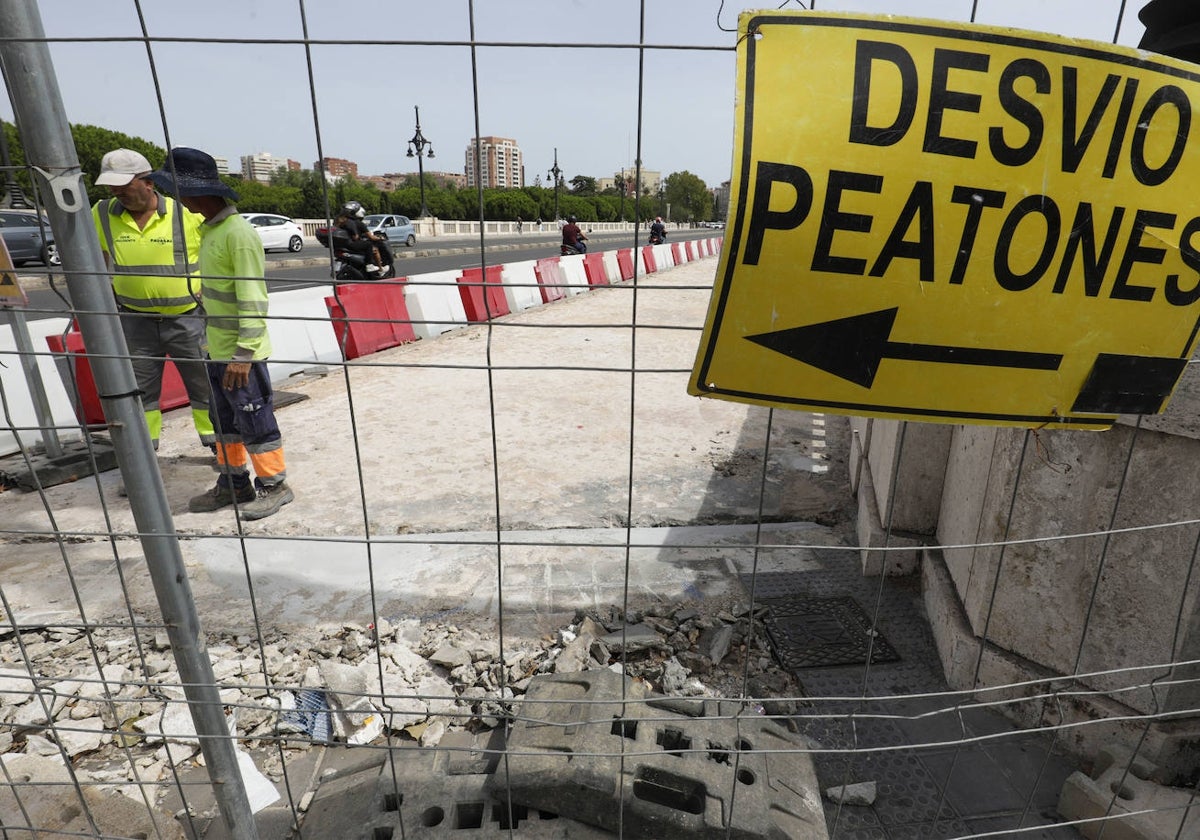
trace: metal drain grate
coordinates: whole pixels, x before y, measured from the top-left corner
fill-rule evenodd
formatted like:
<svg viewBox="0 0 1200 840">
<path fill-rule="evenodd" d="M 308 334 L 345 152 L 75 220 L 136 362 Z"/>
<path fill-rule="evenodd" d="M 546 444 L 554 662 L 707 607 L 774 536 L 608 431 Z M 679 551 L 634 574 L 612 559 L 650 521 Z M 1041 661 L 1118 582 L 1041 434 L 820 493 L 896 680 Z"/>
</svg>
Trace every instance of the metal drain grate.
<svg viewBox="0 0 1200 840">
<path fill-rule="evenodd" d="M 872 663 L 899 661 L 898 653 L 877 630 L 871 631 L 871 620 L 854 599 L 849 597 L 817 598 L 788 597 L 763 599 L 761 603 L 768 608 L 765 625 L 776 656 L 785 669 L 794 669 L 866 663 L 869 649 Z"/>
</svg>

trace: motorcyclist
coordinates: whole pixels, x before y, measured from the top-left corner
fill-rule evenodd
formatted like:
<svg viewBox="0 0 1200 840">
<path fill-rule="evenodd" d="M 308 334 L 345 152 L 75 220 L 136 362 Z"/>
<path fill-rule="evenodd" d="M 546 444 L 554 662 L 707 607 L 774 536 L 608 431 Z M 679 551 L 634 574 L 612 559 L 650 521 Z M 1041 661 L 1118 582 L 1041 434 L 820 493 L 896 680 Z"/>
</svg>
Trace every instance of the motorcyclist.
<svg viewBox="0 0 1200 840">
<path fill-rule="evenodd" d="M 650 244 L 660 244 L 664 242 L 667 234 L 666 229 L 661 216 L 657 216 L 654 221 L 650 226 L 650 234 L 649 236 Z"/>
<path fill-rule="evenodd" d="M 391 249 L 386 239 L 370 231 L 362 220 L 365 216 L 365 210 L 358 201 L 347 201 L 340 209 L 335 225 L 347 234 L 346 246 L 348 250 L 363 255 L 367 262 L 366 270 L 373 274 L 386 275 L 393 271 L 394 266 Z"/>
<path fill-rule="evenodd" d="M 567 220 L 567 224 L 562 227 L 562 245 L 571 248 L 580 253 L 585 253 L 587 249 L 585 242 L 587 238 L 577 224 L 577 219 L 573 216 L 569 216 Z"/>
</svg>

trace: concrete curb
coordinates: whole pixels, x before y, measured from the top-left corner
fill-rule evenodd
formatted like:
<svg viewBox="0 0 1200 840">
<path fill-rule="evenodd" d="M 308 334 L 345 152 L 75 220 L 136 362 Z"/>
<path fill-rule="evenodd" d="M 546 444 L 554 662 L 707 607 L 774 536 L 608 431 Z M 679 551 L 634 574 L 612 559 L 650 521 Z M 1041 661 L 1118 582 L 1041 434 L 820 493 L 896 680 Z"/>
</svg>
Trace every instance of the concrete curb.
<svg viewBox="0 0 1200 840">
<path fill-rule="evenodd" d="M 397 260 L 406 260 L 425 257 L 448 256 L 479 252 L 478 239 L 474 238 L 430 247 L 418 247 L 392 251 Z M 285 258 L 273 260 L 268 258 L 266 268 L 268 274 L 273 270 L 282 270 L 317 267 L 330 264 L 329 252 L 315 243 L 306 243 L 306 247 L 319 249 L 320 256 Z M 65 276 L 56 271 L 55 273 L 18 274 L 17 279 L 22 289 L 27 292 L 44 290 L 50 288 L 50 278 L 62 279 L 65 285 Z M 506 252 L 518 250 L 528 247 L 527 243 L 503 243 L 488 245 L 488 252 Z M 557 234 L 552 237 L 540 237 L 548 240 L 546 256 L 558 256 L 555 246 L 558 240 Z M 529 240 L 535 244 L 539 236 L 532 235 Z"/>
</svg>

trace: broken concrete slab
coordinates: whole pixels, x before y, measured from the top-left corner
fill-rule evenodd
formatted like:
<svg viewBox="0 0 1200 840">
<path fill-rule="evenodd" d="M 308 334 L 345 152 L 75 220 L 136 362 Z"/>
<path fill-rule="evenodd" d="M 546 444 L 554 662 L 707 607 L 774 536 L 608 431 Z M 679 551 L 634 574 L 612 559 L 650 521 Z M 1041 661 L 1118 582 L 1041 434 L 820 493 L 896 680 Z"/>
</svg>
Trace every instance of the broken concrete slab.
<svg viewBox="0 0 1200 840">
<path fill-rule="evenodd" d="M 33 679 L 27 671 L 12 669 L 0 669 L 0 700 L 4 705 L 13 706 L 21 705 L 32 697 L 34 686 Z"/>
<path fill-rule="evenodd" d="M 452 770 L 455 755 L 466 755 L 483 750 L 503 750 L 499 735 L 480 734 L 478 741 L 466 733 L 451 733 L 437 750 L 398 749 L 389 761 L 387 754 L 376 751 L 357 764 L 323 777 L 302 823 L 304 837 L 430 838 L 507 837 L 511 834 L 531 840 L 605 840 L 613 834 L 566 817 L 554 811 L 536 809 L 494 798 L 487 790 L 488 772 L 469 772 L 465 763 Z"/>
<path fill-rule="evenodd" d="M 1068 820 L 1091 820 L 1075 825 L 1076 829 L 1089 840 L 1097 840 L 1103 835 L 1104 840 L 1172 840 L 1176 838 L 1200 836 L 1200 810 L 1193 789 L 1166 786 L 1152 780 L 1158 769 L 1154 764 L 1140 757 L 1132 757 L 1126 748 L 1100 750 L 1091 776 L 1077 771 L 1067 778 L 1060 795 L 1058 812 Z"/>
<path fill-rule="evenodd" d="M 71 758 L 81 754 L 96 750 L 111 740 L 111 735 L 107 732 L 103 722 L 98 716 L 66 725 L 60 724 L 54 728 L 54 735 L 58 742 Z"/>
<path fill-rule="evenodd" d="M 58 832 L 57 836 L 94 836 L 97 830 L 105 836 L 164 838 L 168 840 L 183 840 L 185 834 L 171 815 L 112 791 L 105 791 L 75 771 L 81 785 L 77 787 L 67 769 L 61 762 L 32 755 L 8 754 L 0 756 L 5 777 L 18 781 L 16 785 L 0 787 L 0 822 L 10 833 L 22 826 L 34 827 L 45 833 Z"/>
<path fill-rule="evenodd" d="M 632 653 L 657 648 L 663 648 L 667 647 L 666 641 L 661 634 L 648 624 L 642 623 L 627 626 L 606 635 L 599 639 L 608 649 L 615 653 Z"/>
<path fill-rule="evenodd" d="M 860 806 L 869 806 L 874 803 L 877 795 L 877 784 L 873 781 L 869 781 L 830 787 L 825 789 L 824 794 L 829 801 L 843 805 Z"/>
<path fill-rule="evenodd" d="M 577 674 L 537 676 L 530 682 L 508 741 L 506 760 L 488 783 L 493 797 L 534 809 L 571 814 L 572 818 L 609 831 L 622 831 L 630 836 L 802 840 L 826 840 L 827 834 L 809 742 L 769 719 L 745 712 L 740 703 L 651 696 L 642 684 L 605 670 Z"/>
</svg>

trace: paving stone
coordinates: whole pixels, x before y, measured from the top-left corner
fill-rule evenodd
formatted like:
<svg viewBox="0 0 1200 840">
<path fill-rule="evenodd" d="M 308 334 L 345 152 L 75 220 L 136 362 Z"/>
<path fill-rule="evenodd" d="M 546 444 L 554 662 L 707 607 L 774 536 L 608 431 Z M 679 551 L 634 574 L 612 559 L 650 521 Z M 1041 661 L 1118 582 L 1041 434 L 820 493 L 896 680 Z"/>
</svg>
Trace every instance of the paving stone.
<svg viewBox="0 0 1200 840">
<path fill-rule="evenodd" d="M 734 720 L 739 704 L 706 700 L 649 696 L 642 684 L 605 670 L 571 675 L 543 675 L 531 681 L 509 738 L 506 759 L 488 784 L 494 798 L 535 809 L 568 813 L 578 821 L 634 837 L 773 838 L 792 840 L 827 840 L 824 818 L 808 740 L 754 714 Z"/>
</svg>

